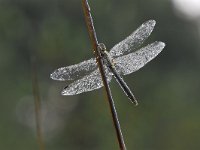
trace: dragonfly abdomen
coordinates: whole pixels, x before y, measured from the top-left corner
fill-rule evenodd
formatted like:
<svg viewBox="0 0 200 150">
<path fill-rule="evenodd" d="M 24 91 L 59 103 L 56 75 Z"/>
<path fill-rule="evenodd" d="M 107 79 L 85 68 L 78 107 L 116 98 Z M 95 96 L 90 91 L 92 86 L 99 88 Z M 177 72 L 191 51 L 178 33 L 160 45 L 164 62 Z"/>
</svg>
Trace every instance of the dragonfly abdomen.
<svg viewBox="0 0 200 150">
<path fill-rule="evenodd" d="M 114 66 L 109 66 L 111 67 L 108 66 L 110 70 L 113 74 L 116 80 L 117 81 L 124 92 L 131 101 L 133 103 L 134 103 L 137 107 L 138 103 L 135 97 L 126 83 L 116 70 Z"/>
</svg>

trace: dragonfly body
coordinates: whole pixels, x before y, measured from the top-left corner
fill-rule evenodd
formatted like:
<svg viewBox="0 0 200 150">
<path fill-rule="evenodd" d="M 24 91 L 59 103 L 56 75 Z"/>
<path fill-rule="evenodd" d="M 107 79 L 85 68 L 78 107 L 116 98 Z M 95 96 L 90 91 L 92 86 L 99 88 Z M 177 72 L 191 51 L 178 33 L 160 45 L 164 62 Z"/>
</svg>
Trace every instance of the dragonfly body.
<svg viewBox="0 0 200 150">
<path fill-rule="evenodd" d="M 154 42 L 134 52 L 131 52 L 140 46 L 149 36 L 153 30 L 156 22 L 154 20 L 150 20 L 145 22 L 130 35 L 122 41 L 117 44 L 108 52 L 104 44 L 98 44 L 98 51 L 103 62 L 104 68 L 104 72 L 108 82 L 110 82 L 113 75 L 125 93 L 129 98 L 133 102 L 137 105 L 137 102 L 133 94 L 130 89 L 124 81 L 121 75 L 127 75 L 134 72 L 138 70 L 158 55 L 166 45 L 162 42 Z M 54 71 L 50 76 L 52 79 L 57 80 L 63 81 L 68 80 L 75 80 L 63 89 L 62 95 L 74 95 L 90 91 L 101 88 L 103 84 L 100 73 L 97 66 L 95 57 L 77 64 L 65 67 L 60 68 Z"/>
<path fill-rule="evenodd" d="M 126 83 L 123 79 L 122 77 L 117 71 L 115 67 L 113 59 L 110 55 L 108 51 L 107 52 L 106 47 L 103 43 L 99 43 L 98 47 L 97 48 L 98 51 L 104 64 L 108 67 L 109 71 L 112 72 L 116 80 L 117 81 L 124 92 L 128 97 L 131 101 L 132 102 L 136 105 L 138 105 L 138 103 L 135 97 Z"/>
</svg>

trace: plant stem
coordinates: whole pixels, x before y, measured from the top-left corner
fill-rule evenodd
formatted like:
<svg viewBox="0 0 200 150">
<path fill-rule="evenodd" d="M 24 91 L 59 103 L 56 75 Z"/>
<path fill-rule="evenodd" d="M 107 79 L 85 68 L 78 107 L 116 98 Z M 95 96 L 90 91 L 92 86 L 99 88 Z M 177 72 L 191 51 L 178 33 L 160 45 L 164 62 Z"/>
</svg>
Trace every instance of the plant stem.
<svg viewBox="0 0 200 150">
<path fill-rule="evenodd" d="M 89 5 L 87 0 L 82 0 L 82 5 L 84 13 L 84 15 L 88 31 L 89 35 L 96 58 L 101 75 L 104 86 L 106 92 L 107 98 L 109 105 L 112 116 L 112 118 L 115 129 L 117 136 L 119 146 L 121 150 L 126 150 L 126 146 L 125 145 L 123 136 L 121 130 L 120 124 L 118 118 L 117 111 L 116 111 L 114 102 L 112 96 L 111 91 L 106 78 L 103 66 L 103 63 L 101 59 L 97 50 L 98 42 L 95 30 L 93 23 L 93 20 L 91 14 Z"/>
<path fill-rule="evenodd" d="M 39 148 L 41 150 L 45 150 L 44 142 L 43 137 L 41 123 L 42 116 L 41 115 L 41 103 L 39 91 L 37 75 L 36 66 L 36 62 L 34 56 L 31 56 L 31 69 L 32 81 L 32 85 L 34 100 L 35 109 L 35 113 L 36 127 L 37 137 Z"/>
</svg>

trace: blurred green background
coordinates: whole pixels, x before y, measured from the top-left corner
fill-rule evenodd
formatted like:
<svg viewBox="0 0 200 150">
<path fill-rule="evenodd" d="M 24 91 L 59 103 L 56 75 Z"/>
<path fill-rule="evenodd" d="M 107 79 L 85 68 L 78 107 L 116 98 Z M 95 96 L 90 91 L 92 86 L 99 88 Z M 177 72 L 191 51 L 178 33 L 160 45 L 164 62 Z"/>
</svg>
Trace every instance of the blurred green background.
<svg viewBox="0 0 200 150">
<path fill-rule="evenodd" d="M 50 73 L 56 68 L 77 63 L 93 56 L 90 43 L 83 16 L 80 0 L 39 0 L 35 1 L 27 0 L 0 0 L 0 7 L 0 119 L 0 150 L 38 150 L 36 137 L 31 79 L 31 70 L 30 57 L 36 57 L 40 94 L 42 102 L 43 125 L 46 149 L 51 150 L 111 150 L 118 149 L 118 146 L 108 106 L 102 89 L 74 96 L 61 96 L 60 93 L 63 87 L 70 83 L 54 81 L 49 78 Z M 185 0 L 181 4 L 187 9 L 192 8 L 188 11 L 184 11 L 175 1 L 165 0 L 89 0 L 99 41 L 105 43 L 108 49 L 126 37 L 144 22 L 150 19 L 155 19 L 157 23 L 154 31 L 144 45 L 157 40 L 165 42 L 167 45 L 158 57 L 134 74 L 124 77 L 130 87 L 139 101 L 139 106 L 134 108 L 115 81 L 110 84 L 118 112 L 121 125 L 127 147 L 130 150 L 200 150 L 200 100 L 200 36 L 199 27 L 200 15 L 192 11 L 199 3 L 191 6 Z"/>
</svg>

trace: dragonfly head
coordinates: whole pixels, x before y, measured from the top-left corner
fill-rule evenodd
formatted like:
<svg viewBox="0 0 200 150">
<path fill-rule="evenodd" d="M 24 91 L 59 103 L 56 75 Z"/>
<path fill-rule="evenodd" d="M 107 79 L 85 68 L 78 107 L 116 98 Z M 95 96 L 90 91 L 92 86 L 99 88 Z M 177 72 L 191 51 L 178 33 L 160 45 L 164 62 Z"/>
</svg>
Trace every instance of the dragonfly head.
<svg viewBox="0 0 200 150">
<path fill-rule="evenodd" d="M 99 43 L 98 46 L 99 51 L 104 52 L 106 51 L 106 47 L 105 44 L 101 43 Z"/>
</svg>

